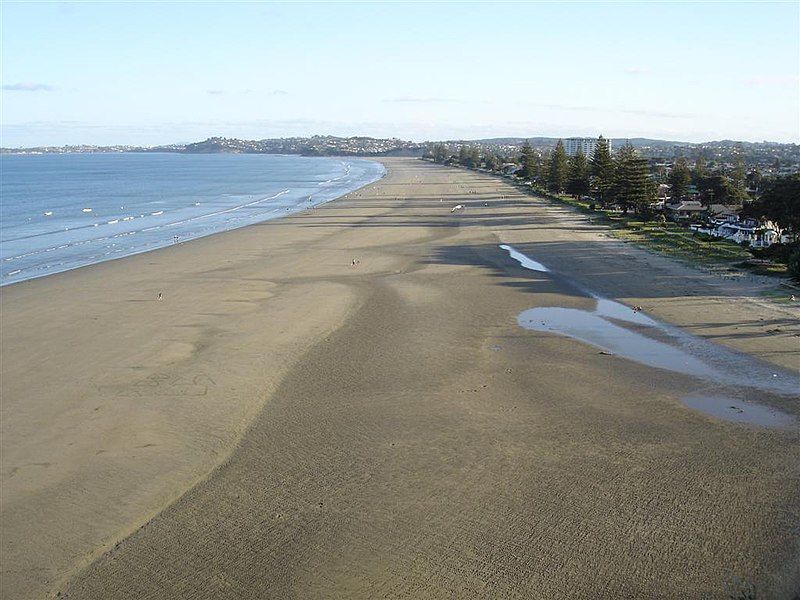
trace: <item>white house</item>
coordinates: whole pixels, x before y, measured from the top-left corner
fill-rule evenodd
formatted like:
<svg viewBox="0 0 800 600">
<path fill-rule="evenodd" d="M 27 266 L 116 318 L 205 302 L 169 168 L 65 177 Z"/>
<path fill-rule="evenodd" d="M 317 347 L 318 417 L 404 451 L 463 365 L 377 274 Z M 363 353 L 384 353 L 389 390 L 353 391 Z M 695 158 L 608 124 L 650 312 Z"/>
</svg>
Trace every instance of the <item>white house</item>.
<svg viewBox="0 0 800 600">
<path fill-rule="evenodd" d="M 740 244 L 747 242 L 753 248 L 763 248 L 782 241 L 787 241 L 778 227 L 769 220 L 760 224 L 757 220 L 750 218 L 740 219 L 729 219 L 727 215 L 721 218 L 711 219 L 710 223 L 705 225 L 690 225 L 691 230 L 730 240 Z"/>
</svg>

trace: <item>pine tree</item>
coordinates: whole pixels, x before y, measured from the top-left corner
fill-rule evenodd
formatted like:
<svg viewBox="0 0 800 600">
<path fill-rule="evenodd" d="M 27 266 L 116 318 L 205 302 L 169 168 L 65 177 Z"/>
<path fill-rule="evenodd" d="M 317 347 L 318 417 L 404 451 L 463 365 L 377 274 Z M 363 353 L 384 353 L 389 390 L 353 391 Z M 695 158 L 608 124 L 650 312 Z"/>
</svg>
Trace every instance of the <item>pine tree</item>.
<svg viewBox="0 0 800 600">
<path fill-rule="evenodd" d="M 447 150 L 444 144 L 437 144 L 434 148 L 433 156 L 436 163 L 444 163 L 448 156 Z"/>
<path fill-rule="evenodd" d="M 524 179 L 531 180 L 535 177 L 536 157 L 532 147 L 528 140 L 526 140 L 521 149 L 521 153 L 519 159 L 522 168 L 521 169 L 520 174 Z"/>
<path fill-rule="evenodd" d="M 614 194 L 615 201 L 626 214 L 630 208 L 634 208 L 641 213 L 646 213 L 653 199 L 655 189 L 652 181 L 649 176 L 649 164 L 647 160 L 639 156 L 631 144 L 627 143 L 619 152 L 616 159 L 615 171 Z"/>
<path fill-rule="evenodd" d="M 557 193 L 561 193 L 564 189 L 566 185 L 568 173 L 568 161 L 564 146 L 563 141 L 559 140 L 553 153 L 550 163 L 548 182 L 548 187 L 551 192 Z"/>
<path fill-rule="evenodd" d="M 537 186 L 543 190 L 547 190 L 549 182 L 550 171 L 550 167 L 552 160 L 552 152 L 545 152 L 537 161 L 536 178 Z"/>
<path fill-rule="evenodd" d="M 584 154 L 579 150 L 576 154 L 571 157 L 569 161 L 568 176 L 566 191 L 573 196 L 578 197 L 589 193 L 589 166 Z"/>
<path fill-rule="evenodd" d="M 691 180 L 691 174 L 685 157 L 679 157 L 675 162 L 669 176 L 669 183 L 671 187 L 671 199 L 675 202 L 682 200 L 686 194 Z"/>
<path fill-rule="evenodd" d="M 605 202 L 610 189 L 614 181 L 614 164 L 611 156 L 609 142 L 601 134 L 597 141 L 590 165 L 591 169 L 592 183 L 593 187 L 597 190 L 598 196 L 601 202 Z"/>
<path fill-rule="evenodd" d="M 466 165 L 469 154 L 467 145 L 462 144 L 459 149 L 458 163 L 462 165 Z"/>
</svg>

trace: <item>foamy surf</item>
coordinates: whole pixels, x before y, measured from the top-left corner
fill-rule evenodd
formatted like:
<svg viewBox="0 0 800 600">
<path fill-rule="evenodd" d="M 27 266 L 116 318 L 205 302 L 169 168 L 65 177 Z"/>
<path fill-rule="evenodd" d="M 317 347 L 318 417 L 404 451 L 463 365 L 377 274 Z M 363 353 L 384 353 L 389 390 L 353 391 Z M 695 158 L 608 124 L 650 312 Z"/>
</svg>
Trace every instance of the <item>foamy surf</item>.
<svg viewBox="0 0 800 600">
<path fill-rule="evenodd" d="M 156 249 L 173 244 L 177 236 L 181 242 L 270 219 L 280 218 L 327 202 L 381 177 L 384 167 L 370 161 L 259 155 L 213 158 L 170 155 L 88 155 L 53 155 L 42 159 L 40 172 L 21 168 L 19 175 L 35 175 L 35 179 L 19 181 L 15 188 L 25 192 L 5 199 L 0 208 L 4 228 L 0 232 L 3 256 L 0 266 L 0 286 L 102 261 Z M 58 196 L 62 201 L 45 210 L 25 212 L 27 206 L 40 206 Z M 79 176 L 63 178 L 63 173 L 73 168 Z M 27 157 L 11 157 L 7 164 L 25 161 Z M 67 187 L 69 180 L 78 182 L 74 188 Z M 4 178 L 10 173 L 4 161 Z"/>
</svg>

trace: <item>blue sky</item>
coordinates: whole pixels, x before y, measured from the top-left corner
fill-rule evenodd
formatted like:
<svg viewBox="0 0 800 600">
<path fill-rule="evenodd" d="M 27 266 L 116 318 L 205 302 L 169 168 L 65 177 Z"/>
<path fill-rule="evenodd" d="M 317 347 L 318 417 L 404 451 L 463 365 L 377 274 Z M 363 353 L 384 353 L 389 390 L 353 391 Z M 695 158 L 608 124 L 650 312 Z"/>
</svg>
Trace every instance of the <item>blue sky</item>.
<svg viewBox="0 0 800 600">
<path fill-rule="evenodd" d="M 800 142 L 800 2 L 549 3 L 297 3 L 13 2 L 2 0 L 2 115 L 0 129 L 2 146 L 79 143 L 152 144 L 201 140 L 212 135 L 256 138 L 314 134 L 394 136 L 414 140 L 516 136 L 604 135 L 614 137 L 651 137 L 692 141 L 731 139 Z"/>
</svg>

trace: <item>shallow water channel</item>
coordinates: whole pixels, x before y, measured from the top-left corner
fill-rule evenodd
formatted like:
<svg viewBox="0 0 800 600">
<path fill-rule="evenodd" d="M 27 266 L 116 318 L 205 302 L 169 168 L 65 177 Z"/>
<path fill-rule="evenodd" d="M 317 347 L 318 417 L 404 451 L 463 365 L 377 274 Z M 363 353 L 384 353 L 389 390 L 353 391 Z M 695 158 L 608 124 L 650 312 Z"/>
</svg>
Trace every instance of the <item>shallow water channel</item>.
<svg viewBox="0 0 800 600">
<path fill-rule="evenodd" d="M 798 427 L 795 417 L 762 403 L 769 396 L 777 396 L 776 400 L 798 399 L 800 395 L 800 377 L 794 374 L 687 333 L 680 329 L 654 319 L 639 310 L 600 296 L 570 281 L 571 286 L 595 301 L 594 311 L 560 307 L 537 307 L 522 311 L 517 318 L 518 325 L 526 329 L 562 335 L 596 347 L 602 351 L 655 368 L 671 371 L 704 381 L 703 389 L 680 399 L 686 407 L 732 422 L 771 427 Z M 522 267 L 541 273 L 553 273 L 546 266 L 507 245 L 501 245 Z"/>
</svg>

